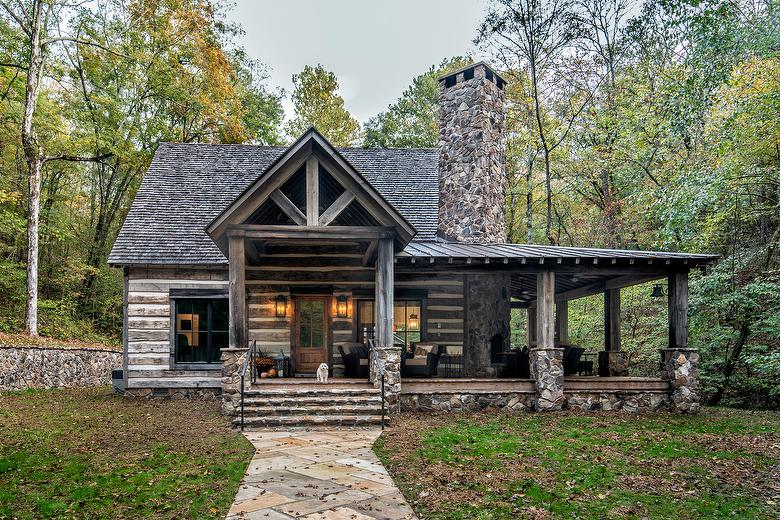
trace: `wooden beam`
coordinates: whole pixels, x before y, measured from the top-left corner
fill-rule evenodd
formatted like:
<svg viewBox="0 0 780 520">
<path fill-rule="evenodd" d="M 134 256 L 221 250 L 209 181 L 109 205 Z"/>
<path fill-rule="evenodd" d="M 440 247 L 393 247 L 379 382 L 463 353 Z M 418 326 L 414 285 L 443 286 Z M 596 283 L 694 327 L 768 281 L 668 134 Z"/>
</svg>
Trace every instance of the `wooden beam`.
<svg viewBox="0 0 780 520">
<path fill-rule="evenodd" d="M 549 349 L 555 347 L 554 340 L 555 330 L 554 309 L 555 273 L 551 271 L 543 272 L 537 274 L 537 322 L 536 326 L 537 334 L 537 347 L 545 349 Z"/>
<path fill-rule="evenodd" d="M 365 266 L 369 266 L 376 252 L 379 242 L 378 240 L 375 240 L 370 243 L 365 252 L 362 259 L 362 264 Z"/>
<path fill-rule="evenodd" d="M 620 289 L 609 289 L 604 292 L 604 327 L 605 351 L 621 351 L 621 341 L 620 318 L 621 310 Z"/>
<path fill-rule="evenodd" d="M 270 193 L 271 200 L 294 222 L 298 225 L 302 226 L 307 224 L 307 218 L 289 199 L 285 194 L 278 189 L 277 189 Z"/>
<path fill-rule="evenodd" d="M 321 214 L 318 223 L 321 226 L 327 226 L 340 215 L 355 198 L 354 194 L 349 191 L 345 191 Z"/>
<path fill-rule="evenodd" d="M 536 344 L 537 338 L 537 320 L 536 307 L 529 306 L 527 309 L 527 328 L 526 335 L 527 345 L 530 349 L 531 346 Z"/>
<path fill-rule="evenodd" d="M 392 346 L 393 340 L 393 318 L 394 282 L 393 241 L 389 239 L 383 239 L 379 241 L 375 283 L 375 318 L 376 330 L 375 337 L 379 348 L 386 348 Z"/>
<path fill-rule="evenodd" d="M 551 271 L 559 275 L 605 276 L 652 275 L 658 278 L 664 278 L 673 272 L 688 271 L 690 267 L 676 266 L 664 266 L 660 265 L 652 266 L 602 264 L 595 266 L 588 264 L 557 264 L 519 263 L 512 258 L 507 264 L 497 263 L 498 259 L 487 265 L 482 262 L 476 264 L 472 258 L 453 258 L 452 267 L 448 272 L 458 272 L 464 274 L 471 274 L 479 272 L 502 272 L 535 274 L 539 272 Z M 415 258 L 419 260 L 428 258 L 428 256 L 421 256 L 415 257 L 408 254 L 403 254 L 397 257 L 403 261 L 410 261 Z M 425 269 L 434 272 L 442 270 L 440 263 Z M 434 257 L 442 261 L 447 257 Z"/>
<path fill-rule="evenodd" d="M 306 224 L 309 226 L 316 226 L 319 221 L 319 161 L 315 155 L 310 155 L 306 161 L 306 191 L 307 195 L 306 204 Z"/>
<path fill-rule="evenodd" d="M 669 348 L 687 348 L 688 344 L 688 273 L 677 273 L 669 276 L 668 280 L 669 336 Z"/>
<path fill-rule="evenodd" d="M 663 278 L 664 274 L 654 274 L 650 275 L 625 275 L 598 282 L 581 287 L 562 292 L 556 295 L 556 301 L 565 301 L 589 296 L 601 293 L 606 290 L 623 288 Z"/>
<path fill-rule="evenodd" d="M 568 344 L 569 340 L 568 313 L 568 301 L 560 301 L 556 303 L 556 335 L 558 338 L 559 343 Z"/>
<path fill-rule="evenodd" d="M 245 237 L 253 239 L 272 240 L 305 240 L 310 241 L 319 240 L 330 241 L 329 244 L 334 244 L 338 241 L 367 241 L 395 237 L 395 230 L 391 227 L 355 226 L 295 226 L 273 225 L 248 225 L 244 224 L 228 226 L 227 236 Z"/>
<path fill-rule="evenodd" d="M 229 242 L 229 344 L 231 348 L 247 348 L 246 333 L 246 303 L 245 274 L 245 254 L 244 239 L 240 237 L 230 237 Z"/>
</svg>

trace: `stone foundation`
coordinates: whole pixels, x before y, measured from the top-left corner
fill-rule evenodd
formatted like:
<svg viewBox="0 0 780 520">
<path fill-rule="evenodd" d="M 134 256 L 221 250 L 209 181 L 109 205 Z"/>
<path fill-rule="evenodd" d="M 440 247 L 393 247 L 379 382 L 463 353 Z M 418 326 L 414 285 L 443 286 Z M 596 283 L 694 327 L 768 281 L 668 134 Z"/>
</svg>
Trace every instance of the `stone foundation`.
<svg viewBox="0 0 780 520">
<path fill-rule="evenodd" d="M 85 387 L 111 385 L 111 370 L 122 367 L 122 352 L 93 349 L 73 349 L 42 347 L 21 347 L 0 345 L 0 390 L 21 390 L 32 388 Z"/>
<path fill-rule="evenodd" d="M 697 349 L 681 348 L 661 349 L 662 361 L 662 378 L 671 382 L 671 408 L 672 412 L 695 414 L 699 412 L 700 406 L 699 373 L 699 354 Z"/>
<path fill-rule="evenodd" d="M 471 412 L 486 409 L 500 409 L 510 412 L 528 412 L 534 410 L 534 394 L 521 392 L 485 393 L 471 393 L 459 392 L 457 393 L 419 393 L 401 394 L 401 410 L 408 412 Z"/>
<path fill-rule="evenodd" d="M 221 389 L 185 388 L 134 388 L 125 390 L 124 395 L 131 398 L 144 398 L 151 399 L 155 398 L 170 399 L 192 399 L 209 401 L 218 399 L 221 394 Z"/>
<path fill-rule="evenodd" d="M 629 413 L 650 413 L 669 409 L 670 403 L 670 398 L 668 393 L 636 391 L 636 392 L 565 392 L 566 408 L 571 410 L 590 411 L 619 411 Z"/>
</svg>

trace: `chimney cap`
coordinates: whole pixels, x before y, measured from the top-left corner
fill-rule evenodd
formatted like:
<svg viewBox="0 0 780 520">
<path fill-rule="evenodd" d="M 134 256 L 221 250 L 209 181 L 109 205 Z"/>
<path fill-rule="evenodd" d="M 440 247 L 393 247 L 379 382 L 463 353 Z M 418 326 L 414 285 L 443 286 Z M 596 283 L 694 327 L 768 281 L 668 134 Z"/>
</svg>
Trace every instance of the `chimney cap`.
<svg viewBox="0 0 780 520">
<path fill-rule="evenodd" d="M 438 78 L 439 81 L 444 81 L 448 78 L 452 78 L 463 72 L 477 68 L 479 66 L 484 66 L 486 70 L 490 72 L 495 76 L 498 87 L 502 88 L 507 82 L 501 75 L 496 72 L 494 68 L 484 61 L 479 61 L 447 73 Z"/>
</svg>

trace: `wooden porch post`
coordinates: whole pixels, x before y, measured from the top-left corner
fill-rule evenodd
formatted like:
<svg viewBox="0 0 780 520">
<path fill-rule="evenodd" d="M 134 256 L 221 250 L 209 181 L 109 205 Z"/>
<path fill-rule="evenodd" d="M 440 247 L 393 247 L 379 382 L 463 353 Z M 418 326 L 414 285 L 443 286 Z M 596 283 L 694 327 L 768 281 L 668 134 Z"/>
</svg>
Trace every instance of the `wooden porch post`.
<svg viewBox="0 0 780 520">
<path fill-rule="evenodd" d="M 670 381 L 671 390 L 670 395 L 670 410 L 680 413 L 698 413 L 700 406 L 699 364 L 700 359 L 697 349 L 688 348 L 688 272 L 670 274 L 668 278 L 668 309 L 669 331 L 669 345 L 667 349 L 662 349 L 662 356 L 663 364 L 662 377 Z"/>
<path fill-rule="evenodd" d="M 621 311 L 620 288 L 616 289 L 609 289 L 604 292 L 604 325 L 605 351 L 612 351 L 616 352 L 621 350 L 621 338 L 620 319 Z"/>
<path fill-rule="evenodd" d="M 394 276 L 393 247 L 392 239 L 381 239 L 378 248 L 378 256 L 376 268 L 375 291 L 376 295 L 375 316 L 376 330 L 375 336 L 377 346 L 384 348 L 393 345 L 393 309 L 394 291 L 393 280 Z"/>
<path fill-rule="evenodd" d="M 669 334 L 669 348 L 687 348 L 688 344 L 688 272 L 670 274 L 668 278 L 668 312 Z"/>
<path fill-rule="evenodd" d="M 534 305 L 528 307 L 527 312 L 527 328 L 526 332 L 527 340 L 527 344 L 529 348 L 536 345 L 537 341 L 537 316 L 536 303 L 532 304 Z"/>
<path fill-rule="evenodd" d="M 568 317 L 568 301 L 559 301 L 556 305 L 556 334 L 559 344 L 568 344 L 569 340 Z"/>
<path fill-rule="evenodd" d="M 551 270 L 537 274 L 537 327 L 536 331 L 537 345 L 530 350 L 531 374 L 535 382 L 536 390 L 535 406 L 537 410 L 561 410 L 565 402 L 563 390 L 564 384 L 564 374 L 562 362 L 563 354 L 563 349 L 555 346 L 554 340 L 555 328 L 554 308 L 555 304 L 555 274 Z"/>
<path fill-rule="evenodd" d="M 551 270 L 537 274 L 537 314 L 536 335 L 539 348 L 552 348 L 555 346 L 554 341 L 555 330 L 554 315 L 554 297 L 555 275 Z"/>
<path fill-rule="evenodd" d="M 244 236 L 229 236 L 229 348 L 247 349 L 246 322 L 245 257 Z"/>
<path fill-rule="evenodd" d="M 377 250 L 377 256 L 375 282 L 375 350 L 372 354 L 370 361 L 371 378 L 375 386 L 380 386 L 382 373 L 385 377 L 385 401 L 391 414 L 400 411 L 400 395 L 401 383 L 400 372 L 401 356 L 400 349 L 393 344 L 394 287 L 394 242 L 392 238 L 381 238 Z"/>
</svg>

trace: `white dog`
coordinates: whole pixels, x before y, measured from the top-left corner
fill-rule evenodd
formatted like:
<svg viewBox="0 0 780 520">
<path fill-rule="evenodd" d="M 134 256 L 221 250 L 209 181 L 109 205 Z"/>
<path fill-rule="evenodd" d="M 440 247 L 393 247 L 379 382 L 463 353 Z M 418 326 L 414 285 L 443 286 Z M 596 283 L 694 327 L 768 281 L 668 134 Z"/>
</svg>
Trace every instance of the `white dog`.
<svg viewBox="0 0 780 520">
<path fill-rule="evenodd" d="M 328 377 L 329 369 L 327 364 L 322 362 L 316 372 L 317 376 L 317 383 L 328 383 Z"/>
</svg>

